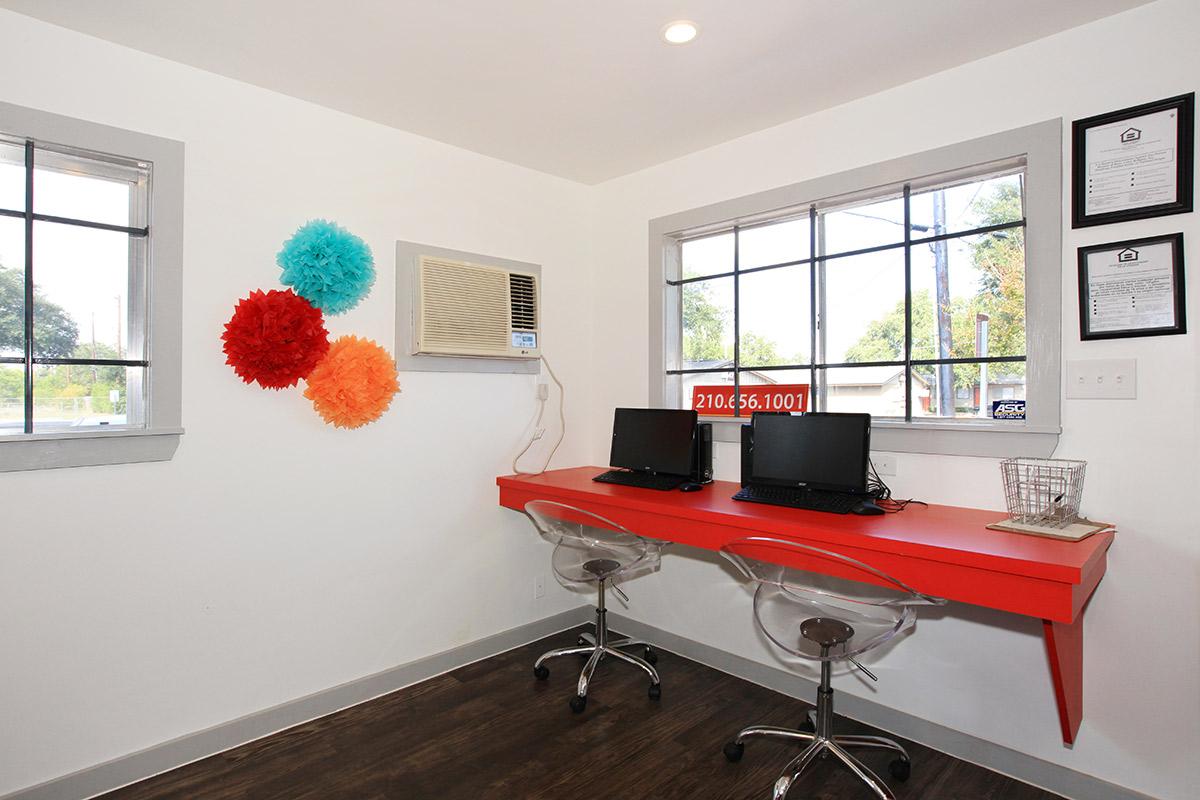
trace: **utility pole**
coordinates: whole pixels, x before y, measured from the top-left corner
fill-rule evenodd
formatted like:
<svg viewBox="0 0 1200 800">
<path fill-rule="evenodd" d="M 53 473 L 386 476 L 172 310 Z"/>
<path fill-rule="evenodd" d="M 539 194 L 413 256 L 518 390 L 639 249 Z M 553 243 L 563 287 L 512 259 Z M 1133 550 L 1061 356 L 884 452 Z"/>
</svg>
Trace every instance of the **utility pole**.
<svg viewBox="0 0 1200 800">
<path fill-rule="evenodd" d="M 980 362 L 979 404 L 978 417 L 988 418 L 990 414 L 988 362 Z M 989 315 L 984 313 L 976 313 L 976 356 L 985 359 L 988 355 L 988 333 Z"/>
<path fill-rule="evenodd" d="M 951 343 L 952 327 L 948 271 L 948 251 L 946 239 L 933 242 L 935 264 L 938 353 L 939 360 L 951 358 Z M 937 366 L 938 374 L 938 415 L 945 417 L 954 417 L 954 365 L 942 364 Z M 944 191 L 938 190 L 933 193 L 933 227 L 935 236 L 946 234 L 946 208 Z"/>
<path fill-rule="evenodd" d="M 96 347 L 95 324 L 95 312 L 91 311 L 91 358 L 96 360 Z M 94 363 L 91 367 L 93 380 L 93 384 L 98 381 L 98 371 L 97 367 Z"/>
</svg>

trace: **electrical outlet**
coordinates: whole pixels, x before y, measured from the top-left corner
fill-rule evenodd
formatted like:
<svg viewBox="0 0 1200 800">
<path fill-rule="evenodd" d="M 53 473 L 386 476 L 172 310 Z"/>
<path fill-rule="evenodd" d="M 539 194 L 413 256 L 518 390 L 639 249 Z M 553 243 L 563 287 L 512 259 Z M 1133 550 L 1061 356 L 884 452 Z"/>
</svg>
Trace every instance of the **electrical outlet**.
<svg viewBox="0 0 1200 800">
<path fill-rule="evenodd" d="M 1099 359 L 1095 360 L 1067 360 L 1066 397 L 1074 399 L 1136 399 L 1136 359 Z"/>
<path fill-rule="evenodd" d="M 871 453 L 871 459 L 872 463 L 880 476 L 896 476 L 897 464 L 897 459 L 895 455 L 887 453 Z"/>
<path fill-rule="evenodd" d="M 533 591 L 533 595 L 535 600 L 543 598 L 545 595 L 545 578 L 543 575 L 539 575 L 534 578 Z"/>
</svg>

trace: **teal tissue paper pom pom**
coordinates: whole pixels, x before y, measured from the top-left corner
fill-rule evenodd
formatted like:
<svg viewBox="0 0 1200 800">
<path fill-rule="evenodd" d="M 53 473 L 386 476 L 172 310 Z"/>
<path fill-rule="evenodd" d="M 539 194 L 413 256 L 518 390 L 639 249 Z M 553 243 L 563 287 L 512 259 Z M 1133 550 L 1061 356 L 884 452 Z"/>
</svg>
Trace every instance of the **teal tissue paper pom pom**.
<svg viewBox="0 0 1200 800">
<path fill-rule="evenodd" d="M 375 280 L 374 262 L 370 248 L 361 238 L 332 222 L 319 219 L 304 224 L 284 244 L 276 259 L 282 270 L 281 282 L 328 315 L 340 314 L 356 306 L 369 292 Z"/>
</svg>

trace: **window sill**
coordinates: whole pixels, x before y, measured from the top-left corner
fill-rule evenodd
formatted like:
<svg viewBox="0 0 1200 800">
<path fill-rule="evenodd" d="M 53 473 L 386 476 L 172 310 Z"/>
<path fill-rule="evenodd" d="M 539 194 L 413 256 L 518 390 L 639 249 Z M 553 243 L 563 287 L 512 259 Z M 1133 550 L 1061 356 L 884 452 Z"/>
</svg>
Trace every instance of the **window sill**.
<svg viewBox="0 0 1200 800">
<path fill-rule="evenodd" d="M 48 469 L 171 460 L 177 448 L 184 429 L 178 428 L 160 429 L 124 429 L 13 435 L 0 438 L 0 472 Z"/>
<path fill-rule="evenodd" d="M 920 422 L 907 423 L 880 419 L 872 422 L 871 447 L 874 451 L 1002 458 L 1022 456 L 1027 457 L 1050 457 L 1057 445 L 1061 429 L 1056 427 L 1009 425 L 1003 426 L 966 421 Z M 740 443 L 740 425 L 749 422 L 749 418 L 701 418 L 713 424 L 714 441 Z"/>
</svg>

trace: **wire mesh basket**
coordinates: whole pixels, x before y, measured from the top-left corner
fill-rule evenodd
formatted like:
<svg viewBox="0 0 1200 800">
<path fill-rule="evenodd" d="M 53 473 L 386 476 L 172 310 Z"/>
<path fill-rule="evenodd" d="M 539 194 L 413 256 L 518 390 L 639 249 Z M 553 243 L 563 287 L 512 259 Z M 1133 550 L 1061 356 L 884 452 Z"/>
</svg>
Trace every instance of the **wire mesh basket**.
<svg viewBox="0 0 1200 800">
<path fill-rule="evenodd" d="M 1000 462 L 1008 512 L 1014 521 L 1026 524 L 1058 528 L 1066 527 L 1078 520 L 1086 466 L 1086 462 L 1074 460 L 1027 458 L 1010 458 Z"/>
</svg>

